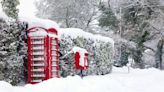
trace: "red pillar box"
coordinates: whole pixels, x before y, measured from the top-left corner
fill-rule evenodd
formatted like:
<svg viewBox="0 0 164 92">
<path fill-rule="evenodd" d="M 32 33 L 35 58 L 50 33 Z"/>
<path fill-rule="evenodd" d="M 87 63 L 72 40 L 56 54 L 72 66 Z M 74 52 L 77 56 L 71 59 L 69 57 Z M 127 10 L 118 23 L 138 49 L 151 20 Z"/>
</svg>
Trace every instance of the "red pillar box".
<svg viewBox="0 0 164 92">
<path fill-rule="evenodd" d="M 28 30 L 28 63 L 28 83 L 29 83 L 33 84 L 38 83 L 53 77 L 57 77 L 58 65 L 58 45 L 57 47 L 58 42 L 57 35 L 57 31 L 54 29 L 48 29 L 48 30 L 44 28 L 39 27 L 35 27 Z M 55 66 L 55 75 L 57 76 L 53 76 L 53 69 Z M 55 65 L 54 67 L 54 62 L 52 61 L 55 61 Z M 53 52 L 54 51 L 56 52 Z"/>
<path fill-rule="evenodd" d="M 84 70 L 88 69 L 88 54 L 87 50 L 83 49 L 84 48 L 75 47 L 74 46 L 73 51 L 75 54 L 74 58 L 75 60 L 75 68 L 77 69 Z"/>
</svg>

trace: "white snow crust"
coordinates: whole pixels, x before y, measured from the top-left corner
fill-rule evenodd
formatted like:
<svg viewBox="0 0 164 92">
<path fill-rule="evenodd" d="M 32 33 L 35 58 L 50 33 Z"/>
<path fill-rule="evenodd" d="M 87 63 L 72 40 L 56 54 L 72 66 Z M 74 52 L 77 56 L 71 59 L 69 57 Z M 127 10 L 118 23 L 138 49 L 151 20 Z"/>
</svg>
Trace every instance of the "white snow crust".
<svg viewBox="0 0 164 92">
<path fill-rule="evenodd" d="M 42 27 L 46 29 L 53 28 L 58 29 L 59 27 L 59 25 L 55 22 L 51 20 L 47 19 L 43 19 L 35 17 L 31 17 L 19 16 L 19 20 L 23 22 L 27 22 L 28 24 L 28 28 L 38 27 Z"/>
<path fill-rule="evenodd" d="M 128 73 L 127 68 L 128 67 L 120 68 L 115 68 L 114 66 L 112 73 L 107 75 L 101 76 L 89 76 L 82 78 L 78 76 L 72 76 L 74 77 L 69 76 L 66 78 L 56 78 L 50 79 L 41 83 L 35 85 L 29 84 L 28 84 L 24 86 L 12 86 L 8 83 L 3 81 L 0 81 L 0 91 L 3 92 L 163 92 L 164 88 L 164 71 L 161 71 L 154 68 L 146 69 L 140 70 L 142 69 L 131 69 L 130 73 Z"/>
<path fill-rule="evenodd" d="M 114 42 L 112 38 L 111 40 L 111 38 L 99 35 L 95 35 L 84 31 L 82 29 L 74 28 L 60 28 L 59 31 L 59 36 L 57 37 L 61 38 L 62 35 L 71 36 L 72 38 L 83 37 L 87 39 L 90 39 L 104 42 L 108 42 L 112 44 L 114 47 Z"/>
</svg>

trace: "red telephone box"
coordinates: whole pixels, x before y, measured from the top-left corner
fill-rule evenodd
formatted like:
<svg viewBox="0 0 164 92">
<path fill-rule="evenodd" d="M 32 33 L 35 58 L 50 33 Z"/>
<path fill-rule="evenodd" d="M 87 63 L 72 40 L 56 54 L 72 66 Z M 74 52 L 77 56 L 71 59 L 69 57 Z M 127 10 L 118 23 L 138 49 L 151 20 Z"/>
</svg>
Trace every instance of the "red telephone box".
<svg viewBox="0 0 164 92">
<path fill-rule="evenodd" d="M 75 52 L 75 57 L 74 55 L 75 63 L 75 68 L 78 69 L 83 70 L 88 69 L 88 53 L 89 52 L 85 51 L 86 52 L 79 50 Z"/>
<path fill-rule="evenodd" d="M 47 29 L 39 27 L 35 27 L 28 30 L 28 64 L 28 83 L 30 83 L 34 84 L 53 77 L 58 77 L 58 44 L 57 31 L 53 28 Z"/>
</svg>

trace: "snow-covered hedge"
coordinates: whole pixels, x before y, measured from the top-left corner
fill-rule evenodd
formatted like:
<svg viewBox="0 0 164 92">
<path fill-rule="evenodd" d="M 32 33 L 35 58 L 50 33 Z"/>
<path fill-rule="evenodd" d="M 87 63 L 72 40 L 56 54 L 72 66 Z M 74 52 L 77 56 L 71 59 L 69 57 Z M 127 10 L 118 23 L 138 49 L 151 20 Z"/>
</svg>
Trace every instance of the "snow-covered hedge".
<svg viewBox="0 0 164 92">
<path fill-rule="evenodd" d="M 75 28 L 67 28 L 65 29 L 59 29 L 59 48 L 61 56 L 60 61 L 60 76 L 64 76 L 63 77 L 70 75 L 74 75 L 79 74 L 80 76 L 80 71 L 78 71 L 73 67 L 71 66 L 74 66 L 74 55 L 73 53 L 69 54 L 68 53 L 71 51 L 74 46 L 77 46 L 83 48 L 87 50 L 89 54 L 89 69 L 84 71 L 83 70 L 83 75 L 97 75 L 110 73 L 112 68 L 112 62 L 114 43 L 112 39 L 107 37 L 105 37 L 98 35 L 94 35 L 90 33 L 84 32 L 83 30 Z M 67 54 L 69 56 L 63 58 L 62 57 Z"/>
</svg>

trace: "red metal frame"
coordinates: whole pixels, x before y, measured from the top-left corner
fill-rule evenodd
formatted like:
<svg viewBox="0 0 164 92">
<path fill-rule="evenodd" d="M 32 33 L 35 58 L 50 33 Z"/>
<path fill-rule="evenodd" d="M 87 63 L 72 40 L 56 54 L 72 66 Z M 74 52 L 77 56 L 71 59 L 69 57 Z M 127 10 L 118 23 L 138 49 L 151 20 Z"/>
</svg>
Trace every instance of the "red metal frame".
<svg viewBox="0 0 164 92">
<path fill-rule="evenodd" d="M 27 50 L 28 54 L 28 83 L 29 83 L 33 84 L 38 83 L 37 79 L 44 80 L 46 80 L 53 77 L 58 77 L 58 67 L 59 69 L 58 62 L 58 40 L 57 36 L 55 37 L 51 37 L 47 34 L 48 35 L 43 38 L 44 39 L 39 39 L 42 37 L 31 37 L 28 35 L 27 43 L 28 45 L 28 52 Z M 34 52 L 33 45 L 38 46 L 35 44 L 33 44 L 32 38 L 33 39 L 38 39 L 42 41 L 44 40 L 44 41 L 43 45 L 39 44 L 38 45 L 43 46 L 44 46 L 42 50 L 44 53 L 44 55 L 34 55 L 33 52 Z M 56 61 L 55 59 L 56 64 L 55 69 L 56 67 L 56 76 L 51 76 L 53 75 L 52 71 L 53 73 L 52 66 L 53 68 L 52 61 L 53 56 L 52 53 L 52 49 L 53 43 L 52 45 L 52 40 L 55 40 L 56 44 L 55 45 L 56 49 L 55 47 L 56 55 L 55 57 Z M 50 32 L 56 35 L 57 35 L 57 30 L 53 28 L 47 29 L 40 27 L 34 27 L 27 30 L 28 34 L 33 31 L 34 31 L 33 29 L 37 28 L 45 30 L 48 33 L 50 33 Z M 42 57 L 44 59 L 42 63 L 44 63 L 44 66 L 34 66 L 37 64 L 33 65 L 38 61 L 37 59 L 34 63 L 34 58 L 33 60 L 31 59 L 35 57 Z M 44 69 L 44 74 L 44 78 L 43 76 L 35 77 L 37 76 L 32 74 L 42 74 L 43 72 L 43 71 L 34 71 L 34 68 L 37 68 L 35 67 Z M 35 82 L 34 80 L 35 78 Z"/>
<path fill-rule="evenodd" d="M 58 43 L 58 38 L 57 37 L 51 38 L 53 37 L 49 37 L 49 47 L 50 53 L 49 54 L 50 58 L 49 61 L 50 59 L 49 64 L 49 68 L 51 72 L 50 73 L 50 78 L 55 77 L 59 77 L 58 73 L 59 69 L 58 62 L 59 62 L 58 53 L 58 48 L 59 50 Z M 48 29 L 48 33 L 55 33 L 57 36 L 57 30 L 53 28 L 49 28 L 51 29 Z M 54 67 L 53 62 L 54 61 L 52 57 L 54 56 L 56 58 L 55 62 L 56 64 L 55 69 L 56 67 L 55 76 L 53 76 L 54 74 L 53 70 L 54 72 L 53 67 Z M 52 55 L 54 54 L 51 52 L 55 51 L 56 53 L 56 55 Z M 56 44 L 53 44 L 52 41 L 55 40 Z M 53 51 L 53 47 L 54 45 L 55 49 Z"/>
</svg>

